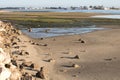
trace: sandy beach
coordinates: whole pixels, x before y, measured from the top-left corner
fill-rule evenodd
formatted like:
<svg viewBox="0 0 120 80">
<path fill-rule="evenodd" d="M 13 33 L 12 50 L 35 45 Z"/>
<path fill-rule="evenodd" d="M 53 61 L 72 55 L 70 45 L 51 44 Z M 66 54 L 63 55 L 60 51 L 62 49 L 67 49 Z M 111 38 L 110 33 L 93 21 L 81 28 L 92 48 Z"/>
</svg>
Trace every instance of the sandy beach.
<svg viewBox="0 0 120 80">
<path fill-rule="evenodd" d="M 120 76 L 119 63 L 120 59 L 119 55 L 120 41 L 119 43 L 120 37 L 119 39 L 120 29 L 108 29 L 110 30 L 97 31 L 80 35 L 66 36 L 54 37 L 50 38 L 46 38 L 42 40 L 40 39 L 33 39 L 33 42 L 40 45 L 37 45 L 31 46 L 35 48 L 33 49 L 32 48 L 28 48 L 32 50 L 27 50 L 31 52 L 31 54 L 27 60 L 30 60 L 39 65 L 39 67 L 44 66 L 45 68 L 45 72 L 46 80 L 89 80 L 119 80 Z M 38 52 L 34 52 L 34 50 L 35 49 Z M 31 45 L 32 44 L 27 44 L 27 46 Z M 77 55 L 78 57 L 76 58 L 75 56 Z M 30 40 L 24 39 L 28 41 Z"/>
<path fill-rule="evenodd" d="M 14 35 L 16 34 L 10 35 L 12 36 L 7 35 L 6 39 L 8 42 L 10 38 L 13 46 L 9 48 L 9 51 L 6 47 L 5 49 L 6 53 L 8 51 L 11 55 L 11 59 L 16 61 L 18 63 L 12 62 L 13 65 L 22 65 L 22 67 L 15 66 L 20 69 L 22 75 L 23 74 L 28 73 L 31 75 L 27 77 L 32 77 L 32 80 L 119 80 L 120 76 L 120 67 L 119 69 L 120 63 L 120 49 L 119 51 L 120 45 L 119 39 L 120 40 L 119 34 L 120 36 L 120 31 L 119 26 L 114 27 L 110 26 L 111 29 L 96 31 L 88 33 L 76 35 L 63 36 L 47 38 L 35 39 L 29 37 L 23 34 L 15 36 Z M 37 77 L 36 74 L 41 68 L 42 66 L 42 76 L 45 76 L 43 77 Z M 1 37 L 0 41 L 4 40 Z M 5 30 L 1 28 L 1 30 L 3 30 L 4 31 Z M 15 38 L 14 42 L 12 39 L 14 39 Z M 11 29 L 11 31 L 13 30 L 15 29 Z M 10 26 L 9 24 L 6 25 Z"/>
</svg>

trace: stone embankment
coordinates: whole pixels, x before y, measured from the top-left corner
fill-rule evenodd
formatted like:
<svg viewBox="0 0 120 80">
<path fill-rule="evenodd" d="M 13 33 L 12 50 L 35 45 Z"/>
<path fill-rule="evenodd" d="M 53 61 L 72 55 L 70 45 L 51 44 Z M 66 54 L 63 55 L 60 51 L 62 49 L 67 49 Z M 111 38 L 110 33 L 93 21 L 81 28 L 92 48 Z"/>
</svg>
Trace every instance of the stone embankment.
<svg viewBox="0 0 120 80">
<path fill-rule="evenodd" d="M 19 38 L 20 34 L 21 36 L 21 31 L 14 28 L 15 27 L 10 24 L 12 23 L 4 22 L 0 21 L 0 80 L 32 80 L 30 76 L 26 73 L 24 73 L 24 77 L 22 72 L 23 71 L 21 71 L 23 67 L 23 65 L 18 65 L 16 61 L 16 57 L 18 56 L 14 56 L 14 55 L 11 50 L 12 48 L 16 48 L 16 49 L 20 47 L 16 45 L 18 44 L 17 43 L 21 41 Z M 28 79 L 25 79 L 26 78 Z"/>
</svg>

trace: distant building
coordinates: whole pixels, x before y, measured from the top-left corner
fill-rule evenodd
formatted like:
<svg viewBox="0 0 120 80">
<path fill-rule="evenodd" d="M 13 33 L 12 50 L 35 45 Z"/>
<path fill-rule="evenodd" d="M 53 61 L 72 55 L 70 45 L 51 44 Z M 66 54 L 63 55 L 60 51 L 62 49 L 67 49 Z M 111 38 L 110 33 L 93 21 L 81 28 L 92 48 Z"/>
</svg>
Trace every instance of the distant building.
<svg viewBox="0 0 120 80">
<path fill-rule="evenodd" d="M 106 7 L 104 7 L 104 10 L 110 10 L 110 8 Z"/>
</svg>

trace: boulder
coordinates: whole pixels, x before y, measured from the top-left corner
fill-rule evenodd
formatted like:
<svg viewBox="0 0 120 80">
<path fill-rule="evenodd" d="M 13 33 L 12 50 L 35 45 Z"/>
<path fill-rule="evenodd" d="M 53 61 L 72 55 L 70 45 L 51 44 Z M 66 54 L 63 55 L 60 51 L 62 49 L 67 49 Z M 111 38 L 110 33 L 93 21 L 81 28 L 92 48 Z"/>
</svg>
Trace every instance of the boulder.
<svg viewBox="0 0 120 80">
<path fill-rule="evenodd" d="M 11 71 L 9 69 L 5 68 L 4 64 L 1 63 L 0 66 L 0 80 L 5 80 L 9 79 L 10 75 L 11 75 Z"/>
<path fill-rule="evenodd" d="M 3 64 L 8 63 L 10 63 L 11 59 L 10 60 L 10 55 L 4 52 L 2 48 L 0 48 L 0 63 L 5 63 Z"/>
</svg>

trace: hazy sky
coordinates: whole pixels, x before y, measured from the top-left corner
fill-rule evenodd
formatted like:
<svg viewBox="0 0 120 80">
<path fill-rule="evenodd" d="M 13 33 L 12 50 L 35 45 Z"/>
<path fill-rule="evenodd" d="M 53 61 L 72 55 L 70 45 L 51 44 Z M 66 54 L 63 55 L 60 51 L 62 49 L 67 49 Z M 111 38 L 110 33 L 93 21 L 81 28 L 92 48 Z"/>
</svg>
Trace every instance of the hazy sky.
<svg viewBox="0 0 120 80">
<path fill-rule="evenodd" d="M 72 6 L 76 6 L 91 5 L 98 5 L 109 6 L 107 7 L 111 6 L 120 7 L 120 0 L 0 0 L 0 7 L 9 7 L 7 6 L 11 7 L 20 6 L 27 7 L 31 7 L 29 6 L 34 7 L 44 7 L 49 6 L 47 7 L 52 6 L 62 6 L 67 7 Z"/>
</svg>

